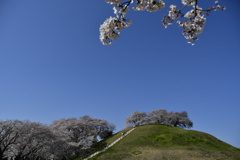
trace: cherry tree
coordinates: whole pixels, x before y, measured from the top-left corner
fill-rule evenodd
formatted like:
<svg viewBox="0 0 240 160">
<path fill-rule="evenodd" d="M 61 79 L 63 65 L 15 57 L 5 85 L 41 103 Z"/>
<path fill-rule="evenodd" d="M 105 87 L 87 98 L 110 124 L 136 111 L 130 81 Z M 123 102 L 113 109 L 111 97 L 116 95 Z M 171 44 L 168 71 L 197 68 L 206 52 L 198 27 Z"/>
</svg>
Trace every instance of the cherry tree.
<svg viewBox="0 0 240 160">
<path fill-rule="evenodd" d="M 90 127 L 89 130 L 97 130 L 94 132 L 98 133 L 95 135 L 100 138 L 101 139 L 102 139 L 106 138 L 106 134 L 113 133 L 114 129 L 115 131 L 116 126 L 113 124 L 112 124 L 105 120 L 101 119 L 95 119 L 88 116 L 82 116 L 84 117 L 80 117 L 80 119 L 84 124 L 88 124 L 88 128 L 90 126 L 95 126 L 92 128 Z"/>
<path fill-rule="evenodd" d="M 16 160 L 21 159 L 25 157 L 32 159 L 34 159 L 38 157 L 42 157 L 50 147 L 51 146 L 51 142 L 54 140 L 54 136 L 48 126 L 44 125 L 40 123 L 32 122 L 31 122 L 27 120 L 23 121 L 20 121 L 16 127 L 16 131 L 18 134 L 18 136 L 15 142 L 11 146 L 8 150 L 7 156 L 10 157 L 15 157 Z"/>
<path fill-rule="evenodd" d="M 167 121 L 169 125 L 171 125 L 175 127 L 185 128 L 189 128 L 193 127 L 193 123 L 188 117 L 188 113 L 185 111 L 181 111 L 183 112 L 169 112 L 168 115 Z"/>
<path fill-rule="evenodd" d="M 134 112 L 128 117 L 127 118 L 125 122 L 126 126 L 125 128 L 129 128 L 135 126 L 150 124 L 159 124 L 170 125 L 175 127 L 186 128 L 190 128 L 193 126 L 193 122 L 189 119 L 188 114 L 186 111 L 178 112 L 166 112 L 168 111 L 161 109 L 157 109 L 159 110 L 154 110 L 150 112 L 149 113 L 136 111 Z"/>
<path fill-rule="evenodd" d="M 142 112 L 137 111 L 133 112 L 130 116 L 126 118 L 125 124 L 127 125 L 127 129 L 129 127 L 137 126 L 145 124 L 148 124 L 148 117 L 146 112 Z"/>
<path fill-rule="evenodd" d="M 79 152 L 82 147 L 82 144 L 81 139 L 85 139 L 85 135 L 84 137 L 81 132 L 83 132 L 83 127 L 81 127 L 78 121 L 78 119 L 74 118 L 68 118 L 70 119 L 65 119 L 55 120 L 50 126 L 51 129 L 54 134 L 55 134 L 56 138 L 56 139 L 53 144 L 54 147 L 51 151 L 56 159 L 65 159 L 70 158 L 76 155 L 77 149 L 79 149 Z"/>
<path fill-rule="evenodd" d="M 99 119 L 95 119 L 88 116 L 83 116 L 78 119 L 76 118 L 62 119 L 54 121 L 50 126 L 51 129 L 56 136 L 57 137 L 55 142 L 54 143 L 53 154 L 56 156 L 53 158 L 59 158 L 63 159 L 75 157 L 79 157 L 83 155 L 84 155 L 84 150 L 90 148 L 93 144 L 97 142 L 99 138 L 105 138 L 107 132 L 107 134 L 112 133 L 115 128 L 115 125 L 109 123 L 105 120 Z"/>
<path fill-rule="evenodd" d="M 21 121 L 15 120 L 7 120 L 5 121 L 0 121 L 0 159 L 4 159 L 3 158 L 6 154 L 6 153 L 12 144 L 14 144 L 19 135 L 16 129 L 17 125 L 21 123 Z"/>
<path fill-rule="evenodd" d="M 148 115 L 149 119 L 149 123 L 154 124 L 166 124 L 168 113 L 167 111 L 162 109 L 157 109 L 159 110 L 154 110 L 149 113 Z"/>
<path fill-rule="evenodd" d="M 198 6 L 198 0 L 181 0 L 183 6 L 180 8 L 173 4 L 169 6 L 168 15 L 164 15 L 162 21 L 162 25 L 166 28 L 174 23 L 174 21 L 178 20 L 176 23 L 183 28 L 182 33 L 187 40 L 187 42 L 193 45 L 195 44 L 196 40 L 198 40 L 198 35 L 202 33 L 204 28 L 206 24 L 206 16 L 208 16 L 211 11 L 222 10 L 226 10 L 226 7 L 220 5 L 218 1 L 215 1 L 215 5 L 207 9 L 203 9 Z M 120 36 L 120 32 L 125 28 L 129 27 L 133 22 L 129 19 L 125 18 L 127 13 L 130 9 L 130 5 L 135 5 L 131 8 L 136 11 L 145 11 L 153 12 L 158 11 L 165 7 L 165 2 L 162 0 L 104 0 L 108 3 L 113 5 L 114 14 L 117 16 L 111 17 L 105 20 L 103 24 L 100 27 L 100 40 L 103 45 L 110 45 Z M 186 12 L 183 10 L 187 8 L 191 9 Z"/>
</svg>

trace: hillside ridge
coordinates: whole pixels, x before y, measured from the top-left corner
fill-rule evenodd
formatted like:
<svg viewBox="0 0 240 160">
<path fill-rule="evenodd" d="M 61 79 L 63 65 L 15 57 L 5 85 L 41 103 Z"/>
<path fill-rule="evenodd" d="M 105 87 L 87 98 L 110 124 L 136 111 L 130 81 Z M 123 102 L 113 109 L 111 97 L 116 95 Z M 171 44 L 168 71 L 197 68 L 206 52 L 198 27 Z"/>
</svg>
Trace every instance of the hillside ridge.
<svg viewBox="0 0 240 160">
<path fill-rule="evenodd" d="M 116 160 L 159 160 L 163 159 L 178 160 L 217 160 L 240 160 L 240 149 L 239 149 L 228 144 L 207 133 L 175 127 L 163 125 L 144 125 L 138 127 L 134 130 L 129 135 L 124 138 L 120 140 L 116 144 L 100 153 L 89 159 L 92 160 L 109 160 L 113 159 Z M 117 133 L 111 137 L 99 143 L 99 145 L 102 144 L 112 142 L 119 138 L 124 130 Z"/>
</svg>

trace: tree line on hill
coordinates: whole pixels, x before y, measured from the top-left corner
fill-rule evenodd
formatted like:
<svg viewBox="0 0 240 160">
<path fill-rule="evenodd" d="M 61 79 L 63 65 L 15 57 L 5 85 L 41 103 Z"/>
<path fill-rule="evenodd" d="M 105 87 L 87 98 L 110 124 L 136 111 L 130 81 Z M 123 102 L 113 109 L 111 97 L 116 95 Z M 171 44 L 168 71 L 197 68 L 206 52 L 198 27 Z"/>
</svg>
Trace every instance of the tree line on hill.
<svg viewBox="0 0 240 160">
<path fill-rule="evenodd" d="M 125 122 L 127 128 L 135 126 L 143 125 L 148 124 L 161 124 L 168 125 L 176 127 L 185 128 L 189 128 L 193 127 L 193 122 L 189 119 L 188 114 L 186 111 L 178 112 L 166 112 L 168 111 L 161 109 L 157 109 L 159 110 L 154 110 L 150 112 L 149 113 L 136 111 L 134 112 L 128 117 L 127 118 Z"/>
<path fill-rule="evenodd" d="M 72 118 L 56 120 L 49 125 L 36 122 L 31 122 L 27 120 L 22 121 L 18 120 L 12 120 L 0 121 L 0 160 L 7 157 L 14 157 L 15 160 L 29 159 L 71 159 L 85 156 L 94 149 L 94 145 L 100 140 L 104 139 L 112 135 L 116 127 L 114 124 L 112 124 L 105 120 L 101 119 L 92 118 L 88 116 L 84 116 L 79 118 Z M 189 128 L 193 126 L 193 122 L 189 119 L 186 111 L 180 112 L 168 112 L 162 109 L 158 109 L 148 113 L 144 112 L 135 111 L 126 119 L 125 124 L 130 127 L 148 124 L 161 124 L 184 128 Z"/>
<path fill-rule="evenodd" d="M 30 159 L 35 159 L 39 158 L 46 159 L 69 159 L 84 156 L 91 145 L 95 143 L 100 140 L 105 138 L 112 134 L 116 127 L 105 120 L 99 119 L 95 119 L 88 116 L 83 116 L 78 119 L 74 118 L 56 120 L 51 125 L 46 125 L 39 123 L 35 122 L 31 122 L 27 120 L 23 121 L 17 120 L 12 120 L 0 121 L 0 160 L 7 157 L 14 157 L 15 160 Z"/>
</svg>

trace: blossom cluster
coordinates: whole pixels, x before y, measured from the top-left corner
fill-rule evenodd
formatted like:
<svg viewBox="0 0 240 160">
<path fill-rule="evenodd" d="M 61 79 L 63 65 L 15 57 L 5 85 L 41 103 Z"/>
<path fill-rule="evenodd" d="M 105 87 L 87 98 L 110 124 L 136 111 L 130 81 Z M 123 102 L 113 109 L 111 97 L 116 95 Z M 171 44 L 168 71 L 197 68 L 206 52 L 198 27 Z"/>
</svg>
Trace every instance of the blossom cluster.
<svg viewBox="0 0 240 160">
<path fill-rule="evenodd" d="M 177 20 L 177 25 L 178 23 L 180 28 L 181 26 L 183 29 L 182 33 L 189 43 L 193 45 L 195 44 L 196 40 L 198 40 L 198 35 L 202 33 L 204 28 L 206 24 L 206 20 L 205 15 L 208 16 L 210 12 L 210 11 L 214 10 L 215 11 L 220 9 L 222 10 L 226 10 L 226 7 L 219 5 L 218 1 L 215 1 L 215 6 L 205 10 L 197 6 L 196 1 L 197 0 L 182 0 L 182 4 L 186 5 L 181 9 L 177 10 L 177 6 L 173 5 L 170 6 L 170 8 L 168 16 L 164 15 L 162 22 L 162 25 L 166 28 L 169 26 L 167 25 L 172 25 L 174 20 L 175 20 L 183 17 L 188 19 L 183 21 L 184 22 L 178 21 Z M 193 7 L 193 9 L 184 14 L 181 10 L 187 6 L 191 6 Z"/>
<path fill-rule="evenodd" d="M 118 4 L 123 0 L 106 0 L 107 3 L 114 4 Z"/>
<path fill-rule="evenodd" d="M 182 0 L 182 4 L 187 6 L 191 6 L 195 5 L 196 1 L 197 0 Z"/>
<path fill-rule="evenodd" d="M 117 17 L 111 17 L 105 20 L 103 24 L 100 27 L 100 40 L 103 44 L 104 45 L 111 45 L 120 35 L 120 31 L 125 28 L 131 25 L 132 21 L 124 18 L 125 14 L 129 11 L 129 5 L 134 2 L 131 0 L 122 3 L 122 0 L 106 0 L 106 2 L 114 5 L 113 9 L 116 16 Z"/>
<path fill-rule="evenodd" d="M 161 0 L 156 1 L 154 0 L 138 0 L 137 2 L 137 6 L 133 7 L 132 9 L 136 11 L 141 11 L 146 10 L 150 12 L 154 12 L 159 10 L 165 7 L 165 3 Z"/>
<path fill-rule="evenodd" d="M 198 35 L 201 34 L 204 28 L 206 23 L 206 19 L 202 13 L 202 11 L 200 10 L 196 10 L 196 15 L 194 10 L 190 10 L 192 11 L 187 12 L 184 17 L 189 18 L 189 20 L 182 22 L 178 21 L 177 23 L 178 23 L 180 27 L 183 27 L 183 34 L 190 44 L 194 45 L 196 40 L 198 40 Z"/>
<path fill-rule="evenodd" d="M 164 15 L 162 21 L 162 25 L 166 28 L 173 24 L 174 20 L 181 18 L 187 18 L 183 21 L 178 20 L 177 23 L 183 29 L 182 33 L 189 43 L 193 45 L 195 44 L 196 40 L 198 40 L 198 35 L 202 33 L 204 28 L 206 24 L 206 16 L 208 16 L 211 11 L 222 10 L 226 10 L 226 7 L 220 5 L 218 1 L 215 1 L 215 6 L 204 10 L 197 5 L 198 0 L 182 0 L 183 7 L 178 10 L 176 5 L 170 5 L 170 9 L 168 11 L 168 15 Z M 136 11 L 142 11 L 146 10 L 150 12 L 154 12 L 160 10 L 165 7 L 165 3 L 161 0 L 128 0 L 123 2 L 123 0 L 105 0 L 106 2 L 114 5 L 113 10 L 116 17 L 111 17 L 107 19 L 100 27 L 100 38 L 101 42 L 105 45 L 111 45 L 120 35 L 120 31 L 125 28 L 131 25 L 132 21 L 125 19 L 125 16 L 129 10 L 129 5 L 135 2 L 136 6 L 131 8 Z M 193 8 L 189 11 L 183 14 L 183 10 L 187 7 L 191 7 Z"/>
<path fill-rule="evenodd" d="M 128 20 L 124 19 L 120 20 L 116 18 L 112 17 L 111 17 L 107 19 L 106 20 L 100 27 L 100 38 L 101 42 L 105 45 L 110 45 L 114 42 L 112 41 L 115 40 L 120 36 L 120 31 L 125 28 L 129 26 L 132 23 L 131 20 Z"/>
</svg>

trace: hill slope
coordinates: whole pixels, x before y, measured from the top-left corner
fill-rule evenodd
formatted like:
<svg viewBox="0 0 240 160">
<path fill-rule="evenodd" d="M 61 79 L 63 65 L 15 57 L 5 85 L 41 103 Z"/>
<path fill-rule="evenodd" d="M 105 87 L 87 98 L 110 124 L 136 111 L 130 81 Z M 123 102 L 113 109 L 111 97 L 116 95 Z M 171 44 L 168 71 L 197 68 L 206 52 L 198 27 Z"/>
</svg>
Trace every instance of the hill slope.
<svg viewBox="0 0 240 160">
<path fill-rule="evenodd" d="M 169 127 L 164 125 L 145 125 L 137 128 L 124 138 L 112 147 L 108 149 L 104 152 L 90 159 L 93 160 L 206 160 L 240 160 L 240 149 L 234 147 L 208 134 L 201 132 L 173 127 Z M 108 139 L 97 144 L 97 147 L 107 143 L 109 144 L 119 137 L 123 131 L 116 134 Z"/>
</svg>

